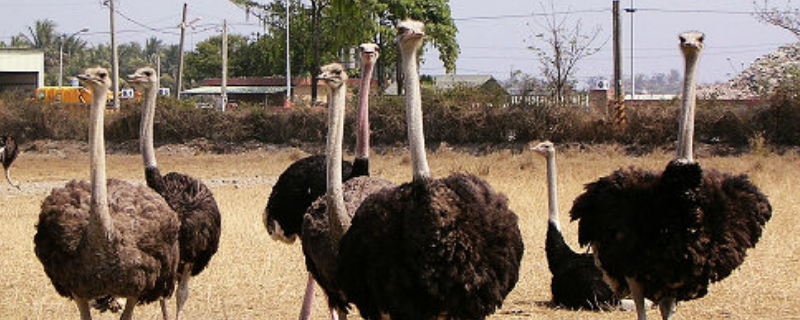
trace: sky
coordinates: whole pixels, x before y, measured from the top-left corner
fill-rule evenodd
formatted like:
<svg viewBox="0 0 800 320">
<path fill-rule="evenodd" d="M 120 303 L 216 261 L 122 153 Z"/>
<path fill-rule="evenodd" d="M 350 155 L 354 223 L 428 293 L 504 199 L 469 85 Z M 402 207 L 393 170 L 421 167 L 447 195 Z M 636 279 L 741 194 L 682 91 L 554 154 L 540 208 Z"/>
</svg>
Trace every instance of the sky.
<svg viewBox="0 0 800 320">
<path fill-rule="evenodd" d="M 633 68 L 637 74 L 667 73 L 672 69 L 682 70 L 683 62 L 677 47 L 677 35 L 684 30 L 699 30 L 706 33 L 706 46 L 698 73 L 700 83 L 724 81 L 745 68 L 757 58 L 776 50 L 779 46 L 796 42 L 797 38 L 787 31 L 758 22 L 750 13 L 754 8 L 753 0 L 620 0 L 621 8 L 636 7 L 631 28 L 631 14 L 622 13 L 624 63 L 623 74 L 630 74 L 631 29 L 634 34 Z M 452 15 L 459 30 L 457 38 L 462 50 L 457 63 L 457 74 L 491 74 L 501 80 L 507 79 L 514 69 L 534 75 L 540 74 L 540 68 L 535 54 L 527 48 L 535 43 L 532 36 L 543 31 L 540 26 L 545 13 L 569 14 L 570 21 L 580 20 L 585 29 L 602 28 L 597 44 L 604 44 L 596 55 L 587 58 L 578 65 L 577 77 L 580 82 L 592 76 L 610 76 L 612 72 L 611 0 L 561 0 L 557 1 L 503 0 L 450 0 Z M 121 14 L 116 16 L 119 43 L 135 41 L 143 43 L 148 37 L 155 36 L 167 43 L 179 43 L 178 31 L 183 3 L 188 3 L 188 21 L 198 19 L 187 36 L 187 51 L 195 44 L 220 31 L 222 20 L 227 18 L 231 32 L 247 35 L 262 29 L 254 18 L 247 20 L 243 10 L 225 0 L 117 0 L 117 9 Z M 71 33 L 86 28 L 91 29 L 80 37 L 92 44 L 109 43 L 109 13 L 100 0 L 0 0 L 5 10 L 0 23 L 0 41 L 8 42 L 12 36 L 25 31 L 38 19 L 50 19 L 56 22 L 58 32 Z M 444 70 L 434 49 L 425 54 L 422 74 L 443 74 Z"/>
</svg>

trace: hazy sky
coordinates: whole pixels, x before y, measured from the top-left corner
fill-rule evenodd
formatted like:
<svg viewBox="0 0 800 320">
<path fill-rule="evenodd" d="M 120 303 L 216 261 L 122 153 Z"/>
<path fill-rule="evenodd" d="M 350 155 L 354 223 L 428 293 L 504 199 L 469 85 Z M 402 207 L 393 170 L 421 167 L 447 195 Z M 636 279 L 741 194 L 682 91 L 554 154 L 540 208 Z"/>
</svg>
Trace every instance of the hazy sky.
<svg viewBox="0 0 800 320">
<path fill-rule="evenodd" d="M 750 64 L 755 58 L 775 50 L 778 46 L 798 41 L 793 35 L 778 28 L 762 24 L 746 13 L 753 10 L 753 0 L 672 0 L 668 1 L 636 0 L 635 27 L 635 73 L 667 72 L 671 69 L 682 69 L 682 62 L 677 47 L 677 33 L 693 29 L 706 32 L 706 50 L 701 62 L 699 77 L 701 82 L 721 81 Z M 549 1 L 505 0 L 451 0 L 450 5 L 459 30 L 458 41 L 461 46 L 461 54 L 457 64 L 457 74 L 491 73 L 500 79 L 507 78 L 511 70 L 518 69 L 535 75 L 540 68 L 534 54 L 526 48 L 531 45 L 531 35 L 542 31 L 535 20 L 543 18 L 535 15 L 552 11 Z M 24 31 L 38 19 L 50 19 L 56 22 L 60 32 L 71 33 L 87 27 L 91 30 L 80 37 L 94 44 L 109 41 L 109 15 L 101 0 L 2 0 L 4 14 L 0 22 L 0 41 L 8 42 L 10 37 Z M 149 28 L 144 27 L 117 15 L 118 42 L 143 41 L 148 37 L 156 36 L 168 43 L 178 43 L 177 26 L 180 21 L 183 1 L 169 0 L 117 0 L 118 11 Z M 599 26 L 603 29 L 598 43 L 607 42 L 599 53 L 583 61 L 579 66 L 579 80 L 594 75 L 610 75 L 612 70 L 611 51 L 611 0 L 561 0 L 555 2 L 555 12 L 574 12 L 570 19 L 580 19 L 586 29 Z M 249 34 L 260 29 L 255 20 L 246 21 L 244 11 L 224 0 L 185 0 L 189 5 L 189 20 L 201 17 L 194 30 L 187 38 L 188 48 L 217 32 L 223 19 L 228 19 L 232 33 Z M 623 73 L 630 73 L 630 14 L 623 13 L 625 63 Z M 430 51 L 421 72 L 429 74 L 444 73 L 434 51 Z M 621 7 L 631 7 L 631 0 L 621 0 Z"/>
</svg>

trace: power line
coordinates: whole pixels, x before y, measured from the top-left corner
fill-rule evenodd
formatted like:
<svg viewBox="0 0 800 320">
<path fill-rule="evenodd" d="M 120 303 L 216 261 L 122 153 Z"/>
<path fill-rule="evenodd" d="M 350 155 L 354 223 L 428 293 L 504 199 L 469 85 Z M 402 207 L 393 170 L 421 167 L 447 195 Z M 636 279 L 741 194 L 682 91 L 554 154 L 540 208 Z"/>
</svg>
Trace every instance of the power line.
<svg viewBox="0 0 800 320">
<path fill-rule="evenodd" d="M 603 8 L 599 9 L 590 9 L 584 10 L 566 11 L 562 11 L 546 13 L 515 14 L 511 15 L 485 16 L 478 16 L 458 18 L 453 18 L 454 21 L 469 21 L 492 20 L 515 19 L 535 17 L 542 16 L 565 15 L 574 14 L 597 13 L 603 13 L 608 12 L 611 8 Z"/>
</svg>

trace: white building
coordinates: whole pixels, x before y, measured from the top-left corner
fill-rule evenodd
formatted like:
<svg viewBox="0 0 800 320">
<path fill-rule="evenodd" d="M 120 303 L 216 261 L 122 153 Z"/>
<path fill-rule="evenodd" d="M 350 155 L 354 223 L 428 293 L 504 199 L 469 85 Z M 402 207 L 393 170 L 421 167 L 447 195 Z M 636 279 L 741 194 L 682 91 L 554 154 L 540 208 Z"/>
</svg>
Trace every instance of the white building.
<svg viewBox="0 0 800 320">
<path fill-rule="evenodd" d="M 34 49 L 0 48 L 0 91 L 13 90 L 19 89 L 32 91 L 39 87 L 44 86 L 44 52 L 40 50 Z"/>
</svg>

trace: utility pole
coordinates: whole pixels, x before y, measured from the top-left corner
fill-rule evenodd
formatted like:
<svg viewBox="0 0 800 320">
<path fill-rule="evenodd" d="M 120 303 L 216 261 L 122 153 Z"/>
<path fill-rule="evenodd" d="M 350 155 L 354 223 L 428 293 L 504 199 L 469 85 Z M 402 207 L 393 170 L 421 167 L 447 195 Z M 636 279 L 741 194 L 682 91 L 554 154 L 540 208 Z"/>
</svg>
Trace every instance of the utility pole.
<svg viewBox="0 0 800 320">
<path fill-rule="evenodd" d="M 180 100 L 180 93 L 182 86 L 182 77 L 184 65 L 184 51 L 185 35 L 187 12 L 187 4 L 183 3 L 182 21 L 179 27 L 181 30 L 180 34 L 179 51 L 179 63 L 177 75 L 176 80 L 176 84 L 175 97 Z"/>
<path fill-rule="evenodd" d="M 634 0 L 631 0 L 631 4 L 630 8 L 626 9 L 626 13 L 630 13 L 630 25 L 631 29 L 630 34 L 631 34 L 630 45 L 630 62 L 631 84 L 631 100 L 634 100 L 636 91 L 634 65 L 634 14 L 636 10 L 634 7 Z"/>
<path fill-rule="evenodd" d="M 291 96 L 292 98 L 291 89 L 291 73 L 290 50 L 290 1 L 286 0 L 286 87 L 286 97 L 284 107 L 288 108 L 291 107 Z"/>
<path fill-rule="evenodd" d="M 114 0 L 108 0 L 110 12 L 110 26 L 111 36 L 112 58 L 112 76 L 113 98 L 113 109 L 119 109 L 119 68 L 118 53 L 116 41 L 115 14 Z"/>
<path fill-rule="evenodd" d="M 614 111 L 615 123 L 625 123 L 626 119 L 624 101 L 624 97 L 622 81 L 622 30 L 620 26 L 620 9 L 619 0 L 614 0 L 612 8 L 613 41 L 614 71 L 614 93 L 615 97 L 614 102 Z"/>
<path fill-rule="evenodd" d="M 228 101 L 227 90 L 227 75 L 228 53 L 228 41 L 227 24 L 227 20 L 223 20 L 222 39 L 222 69 L 221 92 L 221 102 L 222 106 L 221 108 L 222 112 L 225 112 Z"/>
</svg>

